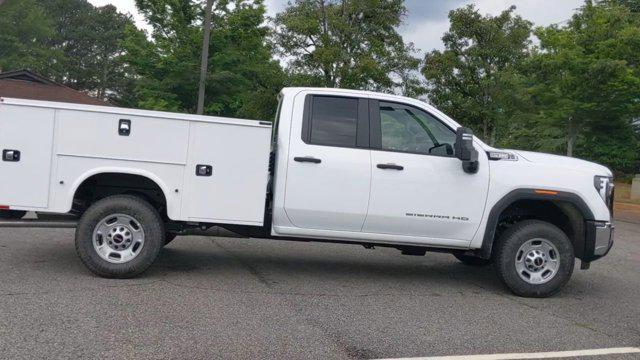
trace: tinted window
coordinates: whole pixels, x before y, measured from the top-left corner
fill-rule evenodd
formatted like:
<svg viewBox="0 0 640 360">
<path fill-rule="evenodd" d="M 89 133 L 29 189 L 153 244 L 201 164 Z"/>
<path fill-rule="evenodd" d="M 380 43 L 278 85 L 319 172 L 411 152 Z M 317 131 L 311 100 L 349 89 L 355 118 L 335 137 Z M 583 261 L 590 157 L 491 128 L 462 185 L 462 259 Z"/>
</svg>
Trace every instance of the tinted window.
<svg viewBox="0 0 640 360">
<path fill-rule="evenodd" d="M 314 96 L 312 104 L 310 142 L 315 144 L 326 145 L 350 147 L 355 147 L 356 141 L 358 110 L 358 99 L 335 97 Z"/>
<path fill-rule="evenodd" d="M 455 142 L 455 133 L 431 115 L 423 111 L 413 107 L 392 103 L 380 102 L 380 111 L 382 143 L 382 149 L 387 150 L 444 156 L 453 156 L 453 146 Z"/>
</svg>

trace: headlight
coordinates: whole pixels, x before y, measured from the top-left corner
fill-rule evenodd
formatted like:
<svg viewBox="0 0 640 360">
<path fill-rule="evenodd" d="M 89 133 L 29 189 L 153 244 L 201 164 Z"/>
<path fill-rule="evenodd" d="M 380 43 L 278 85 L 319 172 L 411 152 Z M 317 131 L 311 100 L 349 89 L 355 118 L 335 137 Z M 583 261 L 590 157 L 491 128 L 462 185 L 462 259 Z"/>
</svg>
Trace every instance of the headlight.
<svg viewBox="0 0 640 360">
<path fill-rule="evenodd" d="M 613 181 L 613 177 L 607 176 L 594 176 L 594 185 L 600 196 L 610 209 L 612 208 L 613 204 L 614 185 Z"/>
</svg>

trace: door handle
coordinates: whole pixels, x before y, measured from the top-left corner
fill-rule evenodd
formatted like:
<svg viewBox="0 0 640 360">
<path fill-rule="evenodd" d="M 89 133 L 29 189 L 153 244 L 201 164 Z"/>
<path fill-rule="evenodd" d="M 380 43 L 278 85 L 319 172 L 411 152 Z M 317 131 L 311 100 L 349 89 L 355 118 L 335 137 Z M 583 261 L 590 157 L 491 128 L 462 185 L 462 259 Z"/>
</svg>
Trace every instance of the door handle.
<svg viewBox="0 0 640 360">
<path fill-rule="evenodd" d="M 316 164 L 321 163 L 321 159 L 319 159 L 312 157 L 294 157 L 294 161 L 299 162 L 305 162 L 314 163 Z"/>
<path fill-rule="evenodd" d="M 5 149 L 2 153 L 2 160 L 6 162 L 19 162 L 20 160 L 21 153 L 17 150 Z"/>
<path fill-rule="evenodd" d="M 377 168 L 382 169 L 389 169 L 396 170 L 400 171 L 404 169 L 404 167 L 399 165 L 393 164 L 377 164 Z"/>
</svg>

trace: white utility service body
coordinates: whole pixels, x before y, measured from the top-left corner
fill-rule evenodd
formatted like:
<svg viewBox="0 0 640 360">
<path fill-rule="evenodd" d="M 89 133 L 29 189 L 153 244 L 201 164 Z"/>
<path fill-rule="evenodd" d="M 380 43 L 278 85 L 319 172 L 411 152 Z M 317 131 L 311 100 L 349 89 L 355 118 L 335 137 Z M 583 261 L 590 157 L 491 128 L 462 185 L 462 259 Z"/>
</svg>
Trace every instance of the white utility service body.
<svg viewBox="0 0 640 360">
<path fill-rule="evenodd" d="M 1 204 L 10 204 L 12 209 L 59 213 L 71 211 L 74 195 L 81 184 L 92 176 L 103 173 L 116 173 L 140 175 L 154 181 L 162 190 L 167 203 L 167 215 L 171 220 L 253 225 L 263 225 L 266 184 L 268 179 L 268 167 L 271 124 L 256 121 L 126 109 L 114 107 L 81 105 L 5 98 L 0 103 L 0 143 L 4 149 L 15 149 L 21 152 L 20 162 L 1 162 L 0 169 L 3 185 L 0 189 Z M 210 176 L 194 176 L 197 164 L 211 164 L 213 172 Z M 119 135 L 120 120 L 130 121 L 129 136 Z"/>
<path fill-rule="evenodd" d="M 123 174 L 141 177 L 158 189 L 155 199 L 147 198 L 166 219 L 166 228 L 184 235 L 189 227 L 206 228 L 215 224 L 235 231 L 247 229 L 248 236 L 265 238 L 332 241 L 397 247 L 409 255 L 424 254 L 424 250 L 448 250 L 462 260 L 494 261 L 494 248 L 514 224 L 539 221 L 551 226 L 551 239 L 559 228 L 572 244 L 572 253 L 586 264 L 606 254 L 612 245 L 611 211 L 613 191 L 612 173 L 606 167 L 581 160 L 551 155 L 491 148 L 447 116 L 422 101 L 386 94 L 341 89 L 287 88 L 281 91 L 278 111 L 273 127 L 270 122 L 5 98 L 0 100 L 0 146 L 3 150 L 3 160 L 0 164 L 0 209 L 46 213 L 75 213 L 79 217 L 95 202 L 111 195 L 136 193 L 112 177 L 105 186 L 93 192 L 88 179 L 100 179 L 101 174 Z M 549 284 L 561 267 L 548 270 L 542 265 L 520 271 L 520 278 L 542 275 L 545 286 L 558 288 L 565 283 Z M 532 258 L 516 260 L 525 266 L 525 261 L 551 261 L 561 245 L 549 240 L 547 258 L 537 256 L 538 242 L 525 249 Z M 530 294 L 509 285 L 517 294 Z M 531 295 L 550 294 L 547 288 Z M 76 203 L 86 204 L 75 210 Z"/>
</svg>

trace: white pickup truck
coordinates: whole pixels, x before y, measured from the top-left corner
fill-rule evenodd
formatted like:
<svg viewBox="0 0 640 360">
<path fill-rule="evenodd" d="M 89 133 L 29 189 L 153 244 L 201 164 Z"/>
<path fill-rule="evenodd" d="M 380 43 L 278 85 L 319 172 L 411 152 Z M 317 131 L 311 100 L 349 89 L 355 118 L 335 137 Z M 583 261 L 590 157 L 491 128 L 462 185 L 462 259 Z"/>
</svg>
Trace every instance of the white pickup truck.
<svg viewBox="0 0 640 360">
<path fill-rule="evenodd" d="M 479 266 L 493 263 L 501 280 L 517 295 L 539 297 L 555 294 L 571 277 L 576 256 L 587 269 L 590 262 L 605 255 L 612 246 L 612 172 L 604 166 L 576 159 L 530 152 L 495 149 L 485 144 L 446 115 L 421 101 L 392 95 L 339 89 L 289 88 L 282 90 L 275 123 L 267 122 L 84 105 L 0 98 L 0 214 L 2 227 L 76 227 L 76 249 L 83 263 L 94 273 L 102 277 L 127 278 L 141 274 L 155 261 L 162 247 L 178 235 L 197 234 L 215 226 L 252 238 L 334 242 L 398 248 L 405 255 L 424 255 L 426 251 L 449 252 L 465 264 Z M 28 210 L 37 213 L 37 219 L 22 219 Z"/>
</svg>

